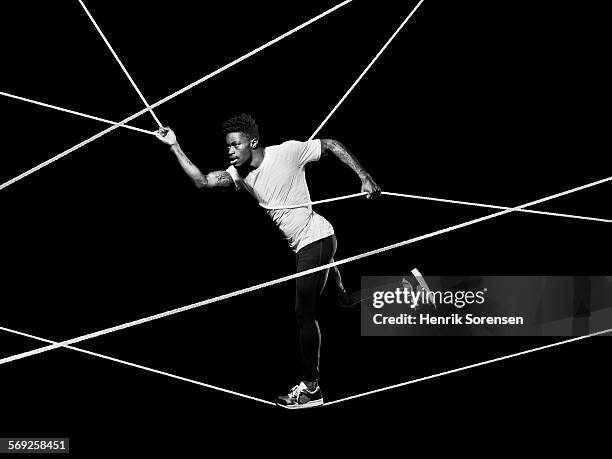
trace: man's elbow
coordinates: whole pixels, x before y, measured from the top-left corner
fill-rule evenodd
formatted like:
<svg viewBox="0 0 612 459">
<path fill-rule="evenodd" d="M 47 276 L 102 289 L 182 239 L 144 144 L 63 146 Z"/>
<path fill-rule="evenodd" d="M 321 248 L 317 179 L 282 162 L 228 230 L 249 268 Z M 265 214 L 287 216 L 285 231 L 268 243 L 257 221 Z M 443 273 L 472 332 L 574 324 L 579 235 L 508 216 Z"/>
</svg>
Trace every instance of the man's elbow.
<svg viewBox="0 0 612 459">
<path fill-rule="evenodd" d="M 193 180 L 193 182 L 195 186 L 197 189 L 201 189 L 208 188 L 209 186 L 208 181 L 203 177 L 194 177 Z"/>
<path fill-rule="evenodd" d="M 332 139 L 321 139 L 321 157 L 326 156 L 333 152 L 334 150 L 334 145 L 338 142 Z"/>
</svg>

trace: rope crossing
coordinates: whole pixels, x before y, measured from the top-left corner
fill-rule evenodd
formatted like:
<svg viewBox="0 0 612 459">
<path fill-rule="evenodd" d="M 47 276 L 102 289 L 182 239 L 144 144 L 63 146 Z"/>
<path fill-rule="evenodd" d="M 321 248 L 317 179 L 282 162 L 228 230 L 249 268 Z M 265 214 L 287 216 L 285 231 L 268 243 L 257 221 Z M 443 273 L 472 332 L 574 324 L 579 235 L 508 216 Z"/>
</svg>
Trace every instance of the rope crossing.
<svg viewBox="0 0 612 459">
<path fill-rule="evenodd" d="M 154 136 L 154 132 L 149 131 L 136 127 L 120 123 L 99 117 L 68 109 L 46 103 L 18 96 L 0 91 L 0 95 L 17 100 L 37 105 L 67 113 L 102 122 L 112 125 L 129 129 Z"/>
<path fill-rule="evenodd" d="M 447 199 L 390 192 L 382 192 L 382 195 L 438 202 L 484 208 L 504 210 L 511 210 L 524 213 L 552 216 L 591 221 L 607 223 L 612 223 L 612 219 L 606 219 L 602 218 L 576 215 L 535 210 L 522 208 L 518 208 L 473 202 Z M 258 204 L 263 208 L 267 210 L 279 210 L 299 208 L 304 207 L 308 207 L 319 204 L 332 202 L 368 195 L 367 191 L 353 194 L 299 204 L 280 206 L 268 206 L 262 203 Z"/>
<path fill-rule="evenodd" d="M 61 347 L 74 351 L 135 368 L 176 379 L 184 382 L 188 382 L 194 384 L 210 389 L 234 395 L 269 405 L 276 406 L 272 402 L 217 386 L 209 384 L 189 378 L 187 378 L 167 372 L 131 362 L 126 360 L 120 359 L 99 353 L 68 345 L 65 345 Z M 0 330 L 6 332 L 43 342 L 53 344 L 59 344 L 55 341 L 51 340 L 16 330 L 0 326 Z"/>
<path fill-rule="evenodd" d="M 103 40 L 111 52 L 113 56 L 136 91 L 142 101 L 160 128 L 163 127 L 161 123 L 155 114 L 147 101 L 135 82 L 130 75 L 120 59 L 114 50 L 91 14 L 82 0 L 78 0 L 87 15 Z"/>
</svg>

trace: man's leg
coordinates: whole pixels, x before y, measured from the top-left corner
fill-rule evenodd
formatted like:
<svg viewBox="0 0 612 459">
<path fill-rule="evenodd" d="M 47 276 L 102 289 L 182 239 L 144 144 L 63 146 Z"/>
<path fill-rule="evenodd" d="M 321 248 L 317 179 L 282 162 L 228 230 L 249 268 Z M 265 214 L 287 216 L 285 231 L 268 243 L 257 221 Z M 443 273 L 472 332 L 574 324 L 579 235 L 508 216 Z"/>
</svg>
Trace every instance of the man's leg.
<svg viewBox="0 0 612 459">
<path fill-rule="evenodd" d="M 302 380 L 308 382 L 317 382 L 319 375 L 319 365 L 321 338 L 320 330 L 315 315 L 316 298 L 324 289 L 327 281 L 329 269 L 296 279 L 296 286 L 295 313 L 299 329 L 303 367 Z M 330 237 L 317 241 L 305 247 L 298 253 L 297 262 L 297 273 L 310 269 L 329 263 L 333 258 L 336 246 L 335 235 Z"/>
<path fill-rule="evenodd" d="M 320 389 L 318 388 L 321 336 L 319 326 L 315 316 L 316 297 L 324 290 L 329 270 L 327 269 L 296 279 L 295 315 L 299 330 L 303 370 L 301 378 L 302 382 L 293 388 L 289 395 L 276 398 L 277 403 L 288 408 L 296 408 L 321 405 L 323 401 Z M 297 255 L 297 272 L 300 272 L 330 263 L 335 252 L 336 243 L 334 235 L 330 237 L 317 241 L 301 249 Z"/>
<path fill-rule="evenodd" d="M 353 310 L 355 307 L 360 305 L 362 300 L 362 292 L 358 289 L 349 293 L 346 289 L 343 283 L 340 271 L 336 265 L 332 269 L 332 273 L 334 280 L 334 284 L 332 290 L 331 295 L 334 300 L 337 307 L 344 308 L 348 310 Z M 333 257 L 330 262 L 331 263 L 335 262 L 334 261 Z"/>
</svg>

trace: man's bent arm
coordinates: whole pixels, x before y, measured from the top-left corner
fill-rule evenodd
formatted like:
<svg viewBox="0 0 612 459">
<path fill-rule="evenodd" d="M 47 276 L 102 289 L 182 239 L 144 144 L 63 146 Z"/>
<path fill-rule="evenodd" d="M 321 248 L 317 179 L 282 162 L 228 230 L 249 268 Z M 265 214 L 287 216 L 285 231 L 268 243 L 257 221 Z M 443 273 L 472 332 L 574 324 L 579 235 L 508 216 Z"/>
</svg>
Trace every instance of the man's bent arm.
<svg viewBox="0 0 612 459">
<path fill-rule="evenodd" d="M 381 189 L 373 180 L 356 158 L 347 150 L 345 146 L 336 140 L 328 139 L 321 139 L 321 156 L 323 156 L 330 152 L 345 164 L 349 166 L 359 177 L 362 182 L 362 186 L 361 190 L 368 193 L 368 197 L 377 196 L 381 193 Z"/>
<path fill-rule="evenodd" d="M 321 155 L 323 156 L 330 152 L 332 153 L 345 164 L 349 166 L 359 177 L 362 181 L 369 175 L 355 157 L 355 156 L 350 153 L 343 144 L 338 141 L 330 139 L 321 139 Z"/>
</svg>

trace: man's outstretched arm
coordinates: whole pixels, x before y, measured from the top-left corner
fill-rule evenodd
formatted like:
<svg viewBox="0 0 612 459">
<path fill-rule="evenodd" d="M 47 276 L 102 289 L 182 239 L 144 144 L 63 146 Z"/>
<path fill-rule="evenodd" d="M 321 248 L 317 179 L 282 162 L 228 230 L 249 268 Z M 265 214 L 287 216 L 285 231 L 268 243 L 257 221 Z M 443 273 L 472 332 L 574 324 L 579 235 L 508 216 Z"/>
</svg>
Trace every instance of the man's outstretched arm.
<svg viewBox="0 0 612 459">
<path fill-rule="evenodd" d="M 351 154 L 345 146 L 336 140 L 328 139 L 321 139 L 321 155 L 324 156 L 331 153 L 352 169 L 359 177 L 362 182 L 361 191 L 368 193 L 368 199 L 380 195 L 381 189 L 374 181 L 355 157 L 355 156 Z"/>
<path fill-rule="evenodd" d="M 215 188 L 213 187 L 226 188 L 233 187 L 234 183 L 230 174 L 226 171 L 214 171 L 205 175 L 200 171 L 198 167 L 194 165 L 182 150 L 173 131 L 169 128 L 162 128 L 156 132 L 156 137 L 164 143 L 170 146 L 171 151 L 174 153 L 185 173 L 190 177 L 197 188 Z"/>
</svg>

